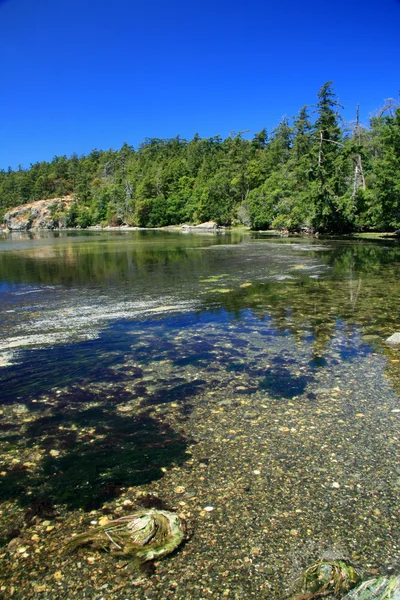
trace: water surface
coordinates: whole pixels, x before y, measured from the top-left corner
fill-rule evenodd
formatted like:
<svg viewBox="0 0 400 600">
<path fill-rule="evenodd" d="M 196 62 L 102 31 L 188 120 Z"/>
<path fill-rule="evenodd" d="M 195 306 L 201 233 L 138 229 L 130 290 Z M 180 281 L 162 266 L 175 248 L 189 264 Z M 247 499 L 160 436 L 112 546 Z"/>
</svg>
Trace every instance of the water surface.
<svg viewBox="0 0 400 600">
<path fill-rule="evenodd" d="M 400 352 L 383 341 L 399 328 L 400 248 L 394 242 L 286 239 L 238 234 L 204 235 L 155 232 L 62 232 L 58 234 L 16 234 L 0 239 L 0 300 L 1 471 L 0 488 L 5 598 L 14 586 L 14 598 L 37 598 L 39 579 L 45 581 L 41 598 L 122 598 L 204 598 L 284 598 L 302 568 L 325 553 L 349 557 L 369 573 L 399 571 L 399 418 Z M 155 494 L 187 517 L 192 537 L 180 552 L 159 564 L 152 578 L 137 578 L 133 597 L 131 570 L 108 555 L 85 549 L 67 558 L 57 552 L 66 539 L 106 513 L 119 515 L 148 493 Z M 7 552 L 7 544 L 16 537 L 24 540 L 26 555 Z"/>
</svg>

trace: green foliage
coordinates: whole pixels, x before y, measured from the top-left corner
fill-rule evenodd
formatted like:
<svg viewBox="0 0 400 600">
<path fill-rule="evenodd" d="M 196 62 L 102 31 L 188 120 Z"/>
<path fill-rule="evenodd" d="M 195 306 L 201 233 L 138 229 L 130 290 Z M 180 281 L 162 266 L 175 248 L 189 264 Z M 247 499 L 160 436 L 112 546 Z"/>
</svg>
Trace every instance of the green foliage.
<svg viewBox="0 0 400 600">
<path fill-rule="evenodd" d="M 340 110 L 331 82 L 326 82 L 319 91 L 314 118 L 310 117 L 307 107 L 303 107 L 293 119 L 283 118 L 271 135 L 263 128 L 250 139 L 234 133 L 223 140 L 220 135 L 205 139 L 196 134 L 190 142 L 178 136 L 170 139 L 146 138 L 137 150 L 124 143 L 120 150 L 94 150 L 87 156 L 55 156 L 51 162 L 36 163 L 27 169 L 0 171 L 0 219 L 11 208 L 28 202 L 72 194 L 75 200 L 68 212 L 56 216 L 61 226 L 118 225 L 126 224 L 150 227 L 214 220 L 222 226 L 238 222 L 256 229 L 276 228 L 297 231 L 304 229 L 330 233 L 369 229 L 396 229 L 400 227 L 400 110 L 372 119 L 370 129 L 361 128 L 358 123 L 352 134 L 345 133 L 341 123 Z"/>
<path fill-rule="evenodd" d="M 76 227 L 78 223 L 77 220 L 78 220 L 79 212 L 77 204 L 74 202 L 67 213 L 66 220 L 66 227 L 70 228 L 71 227 Z"/>
</svg>

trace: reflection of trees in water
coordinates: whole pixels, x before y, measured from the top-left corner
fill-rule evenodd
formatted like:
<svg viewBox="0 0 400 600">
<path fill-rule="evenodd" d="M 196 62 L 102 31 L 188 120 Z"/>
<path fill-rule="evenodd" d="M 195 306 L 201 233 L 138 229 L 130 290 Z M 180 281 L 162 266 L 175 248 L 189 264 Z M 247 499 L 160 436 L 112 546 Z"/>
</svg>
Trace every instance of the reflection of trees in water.
<svg viewBox="0 0 400 600">
<path fill-rule="evenodd" d="M 357 328 L 361 326 L 364 334 L 377 334 L 383 339 L 392 332 L 397 323 L 400 288 L 400 251 L 398 247 L 367 246 L 358 244 L 335 248 L 330 252 L 315 252 L 315 256 L 324 262 L 333 269 L 325 279 L 312 279 L 305 275 L 300 279 L 254 284 L 250 287 L 237 290 L 228 295 L 221 297 L 220 302 L 223 308 L 240 318 L 241 311 L 249 309 L 260 319 L 271 318 L 274 326 L 280 333 L 291 332 L 299 341 L 305 337 L 311 337 L 315 357 L 322 356 L 333 338 L 340 322 L 341 331 L 346 331 L 346 338 L 351 339 Z"/>
<path fill-rule="evenodd" d="M 108 236 L 75 242 L 68 245 L 55 243 L 33 247 L 23 252 L 8 252 L 0 253 L 0 278 L 8 282 L 23 283 L 89 284 L 95 282 L 108 284 L 113 281 L 121 281 L 143 279 L 155 275 L 157 286 L 162 287 L 168 281 L 171 286 L 171 278 L 179 281 L 183 278 L 193 279 L 194 273 L 211 271 L 216 257 L 202 252 L 188 253 L 188 249 L 225 243 L 238 243 L 241 239 L 241 235 L 215 236 L 206 242 L 198 236 L 167 235 L 162 237 L 159 232 L 136 232 L 142 236 L 118 238 Z M 150 234 L 158 234 L 158 238 Z"/>
</svg>

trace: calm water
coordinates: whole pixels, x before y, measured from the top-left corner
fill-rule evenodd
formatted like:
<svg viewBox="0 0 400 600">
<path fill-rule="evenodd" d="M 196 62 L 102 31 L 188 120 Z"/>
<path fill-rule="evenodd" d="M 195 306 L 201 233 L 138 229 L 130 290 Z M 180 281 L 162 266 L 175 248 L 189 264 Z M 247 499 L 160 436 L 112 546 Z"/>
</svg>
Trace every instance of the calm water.
<svg viewBox="0 0 400 600">
<path fill-rule="evenodd" d="M 285 598 L 302 568 L 323 555 L 349 557 L 369 574 L 400 571 L 399 530 L 400 490 L 399 443 L 400 405 L 400 350 L 383 342 L 399 328 L 400 248 L 395 242 L 285 239 L 238 234 L 202 235 L 155 232 L 24 234 L 0 237 L 0 438 L 0 516 L 4 581 L 0 594 L 17 598 L 37 597 L 38 581 L 46 580 L 41 598 L 84 598 Z M 79 531 L 106 512 L 116 515 L 150 492 L 186 516 L 192 536 L 181 551 L 158 564 L 154 576 L 136 580 L 132 593 L 132 572 L 113 557 L 86 549 L 64 561 L 56 552 L 73 531 Z M 6 551 L 11 539 L 23 540 L 27 556 Z M 85 560 L 94 553 L 94 564 Z"/>
</svg>

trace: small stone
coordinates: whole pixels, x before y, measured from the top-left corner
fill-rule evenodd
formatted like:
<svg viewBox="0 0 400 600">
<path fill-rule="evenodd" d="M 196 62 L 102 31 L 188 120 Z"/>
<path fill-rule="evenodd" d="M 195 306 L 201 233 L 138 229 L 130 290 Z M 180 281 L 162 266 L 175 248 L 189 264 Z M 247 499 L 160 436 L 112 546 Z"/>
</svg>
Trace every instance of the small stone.
<svg viewBox="0 0 400 600">
<path fill-rule="evenodd" d="M 50 449 L 50 454 L 51 456 L 56 457 L 60 455 L 60 451 L 56 449 L 52 449 L 51 451 Z"/>
<path fill-rule="evenodd" d="M 253 474 L 256 475 L 260 475 L 261 473 L 261 471 L 257 469 L 253 471 Z"/>
<path fill-rule="evenodd" d="M 206 506 L 204 509 L 204 511 L 208 512 L 212 512 L 214 509 L 214 507 L 212 506 Z"/>
<path fill-rule="evenodd" d="M 182 486 L 177 486 L 174 490 L 175 493 L 178 494 L 183 494 L 185 492 L 185 488 Z"/>
<path fill-rule="evenodd" d="M 20 539 L 22 538 L 15 537 L 17 538 L 14 538 L 9 542 L 7 546 L 7 550 L 9 553 L 13 553 L 18 551 L 18 548 L 24 544 L 24 540 Z"/>
<path fill-rule="evenodd" d="M 388 338 L 386 339 L 386 343 L 393 344 L 400 344 L 400 333 L 398 332 L 396 332 Z"/>
<path fill-rule="evenodd" d="M 341 488 L 340 487 L 340 484 L 337 482 L 333 482 L 332 484 L 332 488 L 337 489 Z"/>
</svg>

